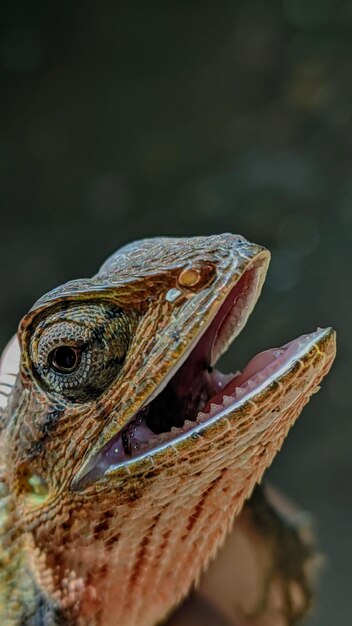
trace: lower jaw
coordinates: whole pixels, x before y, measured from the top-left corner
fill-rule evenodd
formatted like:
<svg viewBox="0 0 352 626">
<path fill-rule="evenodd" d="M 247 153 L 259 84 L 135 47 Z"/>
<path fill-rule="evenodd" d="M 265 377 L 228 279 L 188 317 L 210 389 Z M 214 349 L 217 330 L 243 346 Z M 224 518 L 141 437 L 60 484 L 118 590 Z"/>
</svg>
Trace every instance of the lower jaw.
<svg viewBox="0 0 352 626">
<path fill-rule="evenodd" d="M 150 426 L 150 411 L 156 411 L 152 404 L 157 401 L 158 397 L 140 411 L 127 426 L 110 441 L 101 452 L 97 461 L 96 470 L 100 473 L 105 471 L 112 466 L 116 466 L 149 453 L 191 431 L 201 429 L 203 425 L 212 420 L 235 414 L 238 408 L 270 386 L 285 372 L 292 368 L 302 355 L 307 353 L 310 346 L 314 345 L 322 331 L 319 329 L 314 333 L 303 335 L 279 348 L 268 350 L 257 355 L 250 361 L 243 371 L 235 375 L 225 375 L 215 370 L 210 373 L 205 370 L 198 372 L 197 381 L 202 380 L 204 384 L 199 386 L 203 390 L 198 403 L 198 409 L 194 410 L 193 415 L 186 415 L 177 422 L 177 426 L 170 424 L 166 431 L 156 433 Z M 166 419 L 163 424 L 168 424 Z"/>
</svg>

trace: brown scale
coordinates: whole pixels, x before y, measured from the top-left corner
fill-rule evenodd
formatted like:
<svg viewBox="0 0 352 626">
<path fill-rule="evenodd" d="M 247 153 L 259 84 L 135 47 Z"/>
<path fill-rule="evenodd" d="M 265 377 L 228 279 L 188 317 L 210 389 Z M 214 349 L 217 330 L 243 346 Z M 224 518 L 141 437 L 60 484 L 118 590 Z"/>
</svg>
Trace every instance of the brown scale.
<svg viewBox="0 0 352 626">
<path fill-rule="evenodd" d="M 35 618 L 44 626 L 154 626 L 179 604 L 217 552 L 238 517 L 229 541 L 238 528 L 246 538 L 262 517 L 250 504 L 239 514 L 307 401 L 329 369 L 335 354 L 334 333 L 330 330 L 318 335 L 313 347 L 303 353 L 296 364 L 239 407 L 228 407 L 221 417 L 204 423 L 197 434 L 191 432 L 100 474 L 94 463 L 106 444 L 126 428 L 186 353 L 189 346 L 197 342 L 239 280 L 250 270 L 253 277 L 246 298 L 259 296 L 269 261 L 268 251 L 237 236 L 228 234 L 188 239 L 159 239 L 139 241 L 116 252 L 93 278 L 73 281 L 43 296 L 20 324 L 21 362 L 17 382 L 2 417 L 1 466 L 9 494 L 0 531 L 3 567 L 0 571 L 0 622 L 2 626 L 30 626 Z M 74 345 L 79 351 L 79 367 L 94 379 L 94 394 L 82 374 L 79 385 L 67 379 L 61 393 L 62 373 L 54 376 L 49 364 L 56 345 Z M 98 330 L 93 343 L 75 343 L 75 332 L 65 341 L 62 325 L 54 333 L 54 344 L 39 343 L 51 326 L 65 323 L 79 306 L 81 312 L 75 322 Z M 292 587 L 292 575 L 305 599 L 311 592 L 301 566 L 307 555 L 296 551 L 300 560 L 293 574 L 280 570 L 283 598 Z M 123 311 L 123 344 L 116 329 L 107 342 L 100 341 L 108 324 L 111 330 L 111 316 L 93 311 Z M 196 413 L 208 394 L 201 385 L 196 394 L 182 404 L 180 425 L 189 412 Z M 271 529 L 279 522 L 266 524 L 264 549 L 276 568 L 278 550 L 276 539 L 271 542 Z M 168 402 L 175 404 L 167 392 L 159 408 L 163 414 L 154 430 L 170 428 L 178 415 L 167 417 Z M 287 626 L 300 611 L 287 601 L 281 612 Z M 118 361 L 111 359 L 109 348 L 114 338 L 123 349 Z M 199 589 L 216 606 L 206 579 Z M 260 626 L 260 612 L 267 608 L 265 596 L 254 624 Z M 64 363 L 70 370 L 73 354 L 66 352 Z M 232 617 L 241 626 L 241 612 Z M 88 364 L 94 362 L 95 378 Z M 218 355 L 226 349 L 226 344 L 220 346 Z"/>
</svg>

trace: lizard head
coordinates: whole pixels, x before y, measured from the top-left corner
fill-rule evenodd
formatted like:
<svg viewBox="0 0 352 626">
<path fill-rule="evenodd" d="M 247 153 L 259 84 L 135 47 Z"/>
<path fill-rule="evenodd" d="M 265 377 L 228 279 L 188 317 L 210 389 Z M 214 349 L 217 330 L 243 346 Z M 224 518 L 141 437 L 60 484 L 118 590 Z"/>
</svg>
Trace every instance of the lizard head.
<svg viewBox="0 0 352 626">
<path fill-rule="evenodd" d="M 93 549 L 92 534 L 95 538 L 95 556 L 117 549 L 123 563 L 124 551 L 132 551 L 132 584 L 137 579 L 136 559 L 145 563 L 147 548 L 140 544 L 144 536 L 155 536 L 154 542 L 168 541 L 173 528 L 174 558 L 183 542 L 195 557 L 184 581 L 170 581 L 171 557 L 163 560 L 163 575 L 170 593 L 164 607 L 179 599 L 212 555 L 232 521 L 280 447 L 290 427 L 330 367 L 335 353 L 334 333 L 331 328 L 304 335 L 279 348 L 269 350 L 254 357 L 242 372 L 227 376 L 215 370 L 217 360 L 243 328 L 260 294 L 269 262 L 269 252 L 239 236 L 223 235 L 185 239 L 164 238 L 145 240 L 124 247 L 108 259 L 93 278 L 69 282 L 42 297 L 21 322 L 19 332 L 20 368 L 4 411 L 4 456 L 10 490 L 16 500 L 21 526 L 34 536 L 36 544 L 45 548 L 58 546 L 80 546 L 79 556 L 67 556 L 66 561 L 85 578 Z"/>
</svg>

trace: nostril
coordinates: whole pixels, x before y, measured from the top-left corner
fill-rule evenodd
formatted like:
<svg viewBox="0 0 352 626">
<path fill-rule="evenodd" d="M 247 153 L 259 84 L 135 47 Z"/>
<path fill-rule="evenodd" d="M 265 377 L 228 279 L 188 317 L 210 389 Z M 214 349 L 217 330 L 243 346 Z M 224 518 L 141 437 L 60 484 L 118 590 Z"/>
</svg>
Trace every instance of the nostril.
<svg viewBox="0 0 352 626">
<path fill-rule="evenodd" d="M 210 284 L 214 279 L 216 275 L 216 270 L 214 265 L 210 263 L 203 263 L 198 266 L 184 268 L 178 275 L 178 285 L 183 288 L 193 290 L 197 289 L 202 288 Z"/>
<path fill-rule="evenodd" d="M 178 279 L 179 284 L 184 287 L 193 287 L 197 285 L 201 280 L 202 276 L 200 271 L 196 268 L 187 268 L 182 271 L 179 276 Z"/>
</svg>

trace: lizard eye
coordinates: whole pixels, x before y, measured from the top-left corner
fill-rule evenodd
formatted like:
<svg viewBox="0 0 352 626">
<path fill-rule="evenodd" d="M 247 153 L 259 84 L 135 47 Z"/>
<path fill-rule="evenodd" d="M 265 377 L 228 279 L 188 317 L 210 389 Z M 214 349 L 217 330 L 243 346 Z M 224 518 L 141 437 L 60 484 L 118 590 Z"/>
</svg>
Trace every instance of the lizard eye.
<svg viewBox="0 0 352 626">
<path fill-rule="evenodd" d="M 51 313 L 40 321 L 32 335 L 29 347 L 29 354 L 32 370 L 42 386 L 72 402 L 86 402 L 97 397 L 108 388 L 116 377 L 124 362 L 137 318 L 133 312 L 122 310 L 107 303 L 74 304 L 63 312 L 59 310 Z"/>
<path fill-rule="evenodd" d="M 63 374 L 67 374 L 71 373 L 75 371 L 79 365 L 80 359 L 80 351 L 76 348 L 69 346 L 60 346 L 52 350 L 49 354 L 49 361 L 53 369 L 59 373 Z"/>
</svg>

